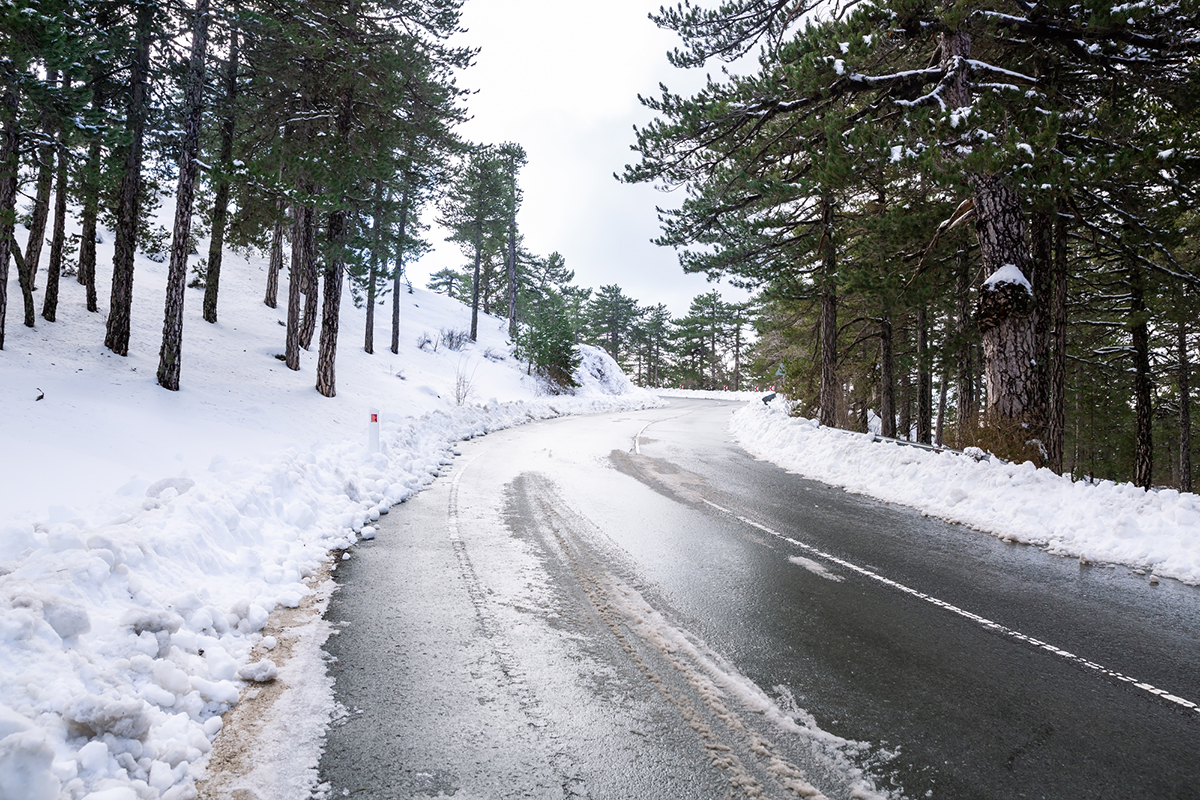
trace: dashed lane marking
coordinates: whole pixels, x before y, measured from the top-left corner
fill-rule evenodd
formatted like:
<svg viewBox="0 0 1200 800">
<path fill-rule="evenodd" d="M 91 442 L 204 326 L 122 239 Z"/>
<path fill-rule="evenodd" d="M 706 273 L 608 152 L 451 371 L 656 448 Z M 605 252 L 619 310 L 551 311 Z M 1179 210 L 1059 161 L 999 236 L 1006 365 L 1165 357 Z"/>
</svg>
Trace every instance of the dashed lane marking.
<svg viewBox="0 0 1200 800">
<path fill-rule="evenodd" d="M 1196 703 L 1052 645 L 893 580 L 795 539 L 706 499 L 701 498 L 707 505 L 744 523 L 795 546 L 820 558 L 970 620 L 985 628 L 1051 653 L 1064 659 L 1096 671 L 1115 680 L 1130 684 L 1142 690 L 1195 712 L 1200 712 L 1200 706 Z"/>
</svg>

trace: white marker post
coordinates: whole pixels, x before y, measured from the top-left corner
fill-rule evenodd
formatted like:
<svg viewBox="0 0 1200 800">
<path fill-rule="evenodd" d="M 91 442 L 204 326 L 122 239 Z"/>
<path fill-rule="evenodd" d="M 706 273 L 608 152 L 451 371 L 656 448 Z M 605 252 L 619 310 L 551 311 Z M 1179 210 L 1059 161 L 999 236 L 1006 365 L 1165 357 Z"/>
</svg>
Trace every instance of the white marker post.
<svg viewBox="0 0 1200 800">
<path fill-rule="evenodd" d="M 378 410 L 370 407 L 369 412 L 368 443 L 368 451 L 373 454 L 380 452 L 380 437 L 379 414 Z"/>
</svg>

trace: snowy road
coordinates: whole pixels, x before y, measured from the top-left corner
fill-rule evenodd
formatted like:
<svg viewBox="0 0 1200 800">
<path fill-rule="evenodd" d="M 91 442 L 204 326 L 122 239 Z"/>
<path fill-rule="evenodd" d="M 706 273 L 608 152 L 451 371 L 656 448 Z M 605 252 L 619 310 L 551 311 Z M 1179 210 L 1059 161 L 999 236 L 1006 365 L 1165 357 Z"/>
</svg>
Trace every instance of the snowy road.
<svg viewBox="0 0 1200 800">
<path fill-rule="evenodd" d="M 348 712 L 330 731 L 321 768 L 334 798 L 506 797 L 681 798 L 758 797 L 1129 798 L 1195 798 L 1200 781 L 1200 683 L 1200 591 L 1168 580 L 1154 587 L 1121 570 L 1085 566 L 822 486 L 752 459 L 730 441 L 725 425 L 734 406 L 713 401 L 675 400 L 667 409 L 549 421 L 504 431 L 461 445 L 462 454 L 441 481 L 385 518 L 378 534 L 342 563 L 328 617 L 341 632 L 328 643 L 337 696 Z"/>
</svg>

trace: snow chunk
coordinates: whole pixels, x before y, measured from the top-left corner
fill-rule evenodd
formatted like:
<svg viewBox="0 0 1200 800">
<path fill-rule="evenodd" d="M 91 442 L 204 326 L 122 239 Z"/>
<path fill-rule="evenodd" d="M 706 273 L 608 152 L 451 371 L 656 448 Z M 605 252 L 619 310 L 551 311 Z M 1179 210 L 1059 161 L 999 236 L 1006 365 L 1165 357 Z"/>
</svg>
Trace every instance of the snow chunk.
<svg viewBox="0 0 1200 800">
<path fill-rule="evenodd" d="M 1005 264 L 997 270 L 985 280 L 984 286 L 990 289 L 995 288 L 998 284 L 1007 283 L 1023 286 L 1032 295 L 1032 286 L 1020 270 L 1015 264 Z"/>
<path fill-rule="evenodd" d="M 263 660 L 245 665 L 238 670 L 237 675 L 241 680 L 260 683 L 272 681 L 278 676 L 278 669 L 275 663 L 269 659 L 263 659 Z"/>
</svg>

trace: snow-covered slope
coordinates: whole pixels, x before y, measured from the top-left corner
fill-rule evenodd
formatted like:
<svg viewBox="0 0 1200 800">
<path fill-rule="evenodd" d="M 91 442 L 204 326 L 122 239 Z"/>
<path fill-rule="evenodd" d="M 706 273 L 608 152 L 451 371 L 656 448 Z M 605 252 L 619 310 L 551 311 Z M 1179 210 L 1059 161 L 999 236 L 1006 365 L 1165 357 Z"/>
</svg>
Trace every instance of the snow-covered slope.
<svg viewBox="0 0 1200 800">
<path fill-rule="evenodd" d="M 820 427 L 815 421 L 788 416 L 778 401 L 770 406 L 753 402 L 735 413 L 730 426 L 740 444 L 753 454 L 805 476 L 860 494 L 920 509 L 927 514 L 966 525 L 1012 541 L 1042 546 L 1051 552 L 1091 562 L 1124 564 L 1154 576 L 1171 577 L 1190 584 L 1200 584 L 1200 496 L 1168 489 L 1147 492 L 1130 484 L 1075 482 L 1029 463 L 1019 464 L 975 460 L 947 452 L 937 453 L 890 443 L 873 442 L 873 436 Z"/>
<path fill-rule="evenodd" d="M 294 373 L 275 357 L 283 351 L 285 311 L 264 307 L 266 260 L 229 253 L 224 264 L 219 325 L 200 320 L 201 292 L 187 290 L 181 392 L 167 392 L 155 384 L 166 266 L 138 256 L 130 357 L 119 358 L 103 348 L 104 319 L 84 310 L 82 286 L 65 278 L 57 322 L 20 325 L 20 293 L 11 271 L 6 349 L 0 353 L 0 760 L 0 799 L 178 800 L 191 797 L 221 719 L 249 680 L 273 674 L 261 630 L 272 609 L 299 605 L 328 554 L 374 534 L 369 522 L 428 483 L 453 456 L 453 442 L 527 421 L 558 415 L 651 406 L 661 401 L 630 386 L 603 351 L 587 350 L 577 396 L 549 397 L 509 354 L 502 320 L 481 316 L 479 342 L 451 351 L 440 332 L 470 328 L 469 308 L 423 290 L 403 294 L 403 327 L 398 354 L 389 353 L 390 306 L 378 309 L 375 356 L 362 350 L 364 313 L 346 297 L 337 363 L 337 398 L 323 398 L 313 388 L 316 341 Z M 106 310 L 111 244 L 100 245 L 100 305 Z M 370 409 L 379 409 L 380 451 L 368 451 Z M 316 775 L 300 774 L 291 778 L 311 786 Z"/>
</svg>

